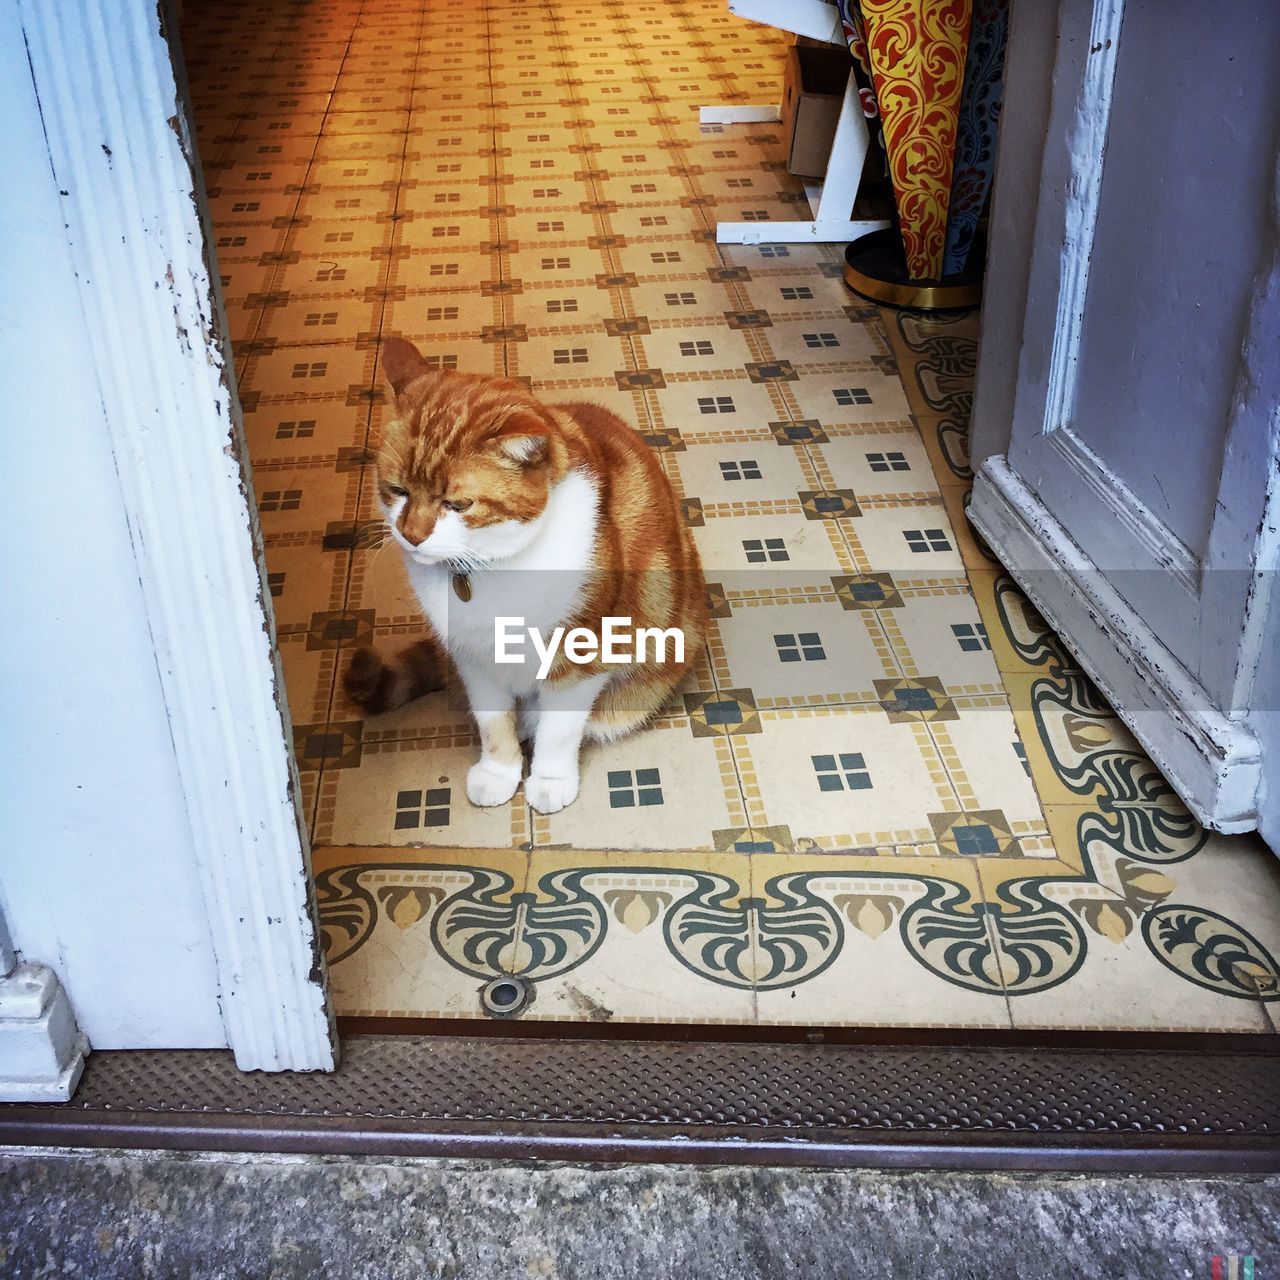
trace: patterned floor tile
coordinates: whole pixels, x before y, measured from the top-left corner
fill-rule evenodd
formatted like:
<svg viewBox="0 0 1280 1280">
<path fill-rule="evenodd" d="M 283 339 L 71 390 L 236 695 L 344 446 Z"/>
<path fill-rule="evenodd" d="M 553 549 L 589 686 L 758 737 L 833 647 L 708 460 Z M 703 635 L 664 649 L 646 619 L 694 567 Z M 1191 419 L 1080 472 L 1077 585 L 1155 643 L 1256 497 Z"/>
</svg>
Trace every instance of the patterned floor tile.
<svg viewBox="0 0 1280 1280">
<path fill-rule="evenodd" d="M 933 491 L 933 481 L 928 459 L 920 444 L 919 436 L 909 427 L 888 430 L 880 424 L 845 434 L 837 424 L 823 423 L 830 438 L 822 444 L 821 453 L 830 475 L 830 482 L 836 487 L 853 489 L 859 495 L 901 499 L 910 494 Z"/>
<path fill-rule="evenodd" d="M 867 566 L 900 577 L 937 579 L 952 578 L 964 571 L 964 561 L 958 547 L 968 535 L 957 531 L 936 491 L 929 495 L 912 497 L 904 501 L 864 499 L 860 518 L 851 529 Z"/>
<path fill-rule="evenodd" d="M 876 702 L 873 680 L 896 673 L 883 660 L 876 641 L 881 638 L 867 624 L 867 615 L 844 610 L 830 586 L 823 592 L 807 592 L 804 597 L 739 600 L 733 592 L 733 615 L 719 620 L 718 633 L 724 648 L 723 666 L 718 668 L 718 676 L 730 686 L 752 688 L 758 706 L 782 707 L 827 701 Z"/>
<path fill-rule="evenodd" d="M 764 1025 L 805 1023 L 816 1026 L 946 1026 L 1005 1029 L 1011 1025 L 1008 1003 L 998 981 L 989 981 L 988 931 L 981 916 L 944 916 L 936 906 L 975 900 L 977 880 L 971 864 L 958 868 L 942 859 L 920 858 L 905 875 L 877 865 L 875 860 L 832 856 L 822 859 L 754 857 L 752 898 L 757 901 L 763 952 L 773 961 L 770 969 L 756 962 L 764 978 L 757 995 L 757 1023 Z M 805 940 L 799 948 L 791 941 L 797 934 Z M 855 989 L 859 994 L 855 1005 L 848 996 Z"/>
<path fill-rule="evenodd" d="M 895 628 L 894 650 L 910 655 L 912 667 L 937 675 L 950 690 L 969 692 L 1001 692 L 1001 678 L 991 650 L 989 635 L 967 583 L 959 576 L 950 582 L 938 577 L 925 585 L 907 585 L 915 580 L 903 576 L 898 588 L 903 602 L 897 608 L 876 613 L 881 624 Z"/>
<path fill-rule="evenodd" d="M 782 565 L 820 581 L 853 566 L 838 536 L 835 541 L 822 523 L 806 519 L 799 500 L 795 496 L 778 500 L 778 513 L 753 515 L 747 523 L 713 511 L 708 515 L 700 514 L 701 523 L 695 525 L 695 540 L 708 578 L 759 567 L 763 572 L 775 571 Z"/>
<path fill-rule="evenodd" d="M 1225 841 L 1215 837 L 1201 855 L 1186 862 L 1153 866 L 1116 856 L 1097 868 L 1092 883 L 1047 881 L 1038 895 L 1046 905 L 1038 935 L 1010 933 L 1000 939 L 1001 971 L 1014 974 L 1042 964 L 1053 974 L 1050 983 L 1009 1000 L 1014 1026 L 1025 1029 L 1065 1027 L 1116 1030 L 1202 1030 L 1268 1033 L 1274 1030 L 1268 1015 L 1280 1000 L 1280 974 L 1274 957 L 1280 953 L 1280 876 L 1273 857 L 1251 840 Z M 1248 928 L 1218 909 L 1225 902 L 1241 904 L 1255 901 L 1263 906 L 1248 911 Z M 1069 981 L 1070 999 L 1056 994 Z"/>
<path fill-rule="evenodd" d="M 610 849 L 642 850 L 655 848 L 654 831 L 669 833 L 672 848 L 713 850 L 713 832 L 742 823 L 743 811 L 737 776 L 721 739 L 693 736 L 678 704 L 671 715 L 661 717 L 649 731 L 605 748 L 589 746 L 584 750 L 580 795 L 573 805 L 541 821 L 536 844 L 586 849 L 605 835 Z"/>
<path fill-rule="evenodd" d="M 954 699 L 958 703 L 955 718 L 928 726 L 943 761 L 959 807 L 1000 811 L 1015 830 L 1044 831 L 1041 805 L 1017 749 L 1020 738 L 1006 698 L 998 696 L 988 698 Z"/>
<path fill-rule="evenodd" d="M 478 738 L 470 725 L 454 727 L 446 710 L 441 707 L 441 723 L 426 729 L 420 723 L 411 729 L 371 728 L 361 719 L 344 722 L 343 729 L 355 742 L 337 760 L 331 755 L 323 762 L 326 788 L 321 800 L 317 823 L 332 833 L 323 843 L 350 836 L 359 844 L 374 846 L 400 845 L 496 848 L 527 843 L 529 813 L 520 799 L 496 808 L 477 809 L 466 799 L 466 775 L 478 752 Z M 426 812 L 422 808 L 423 798 L 433 799 Z"/>
<path fill-rule="evenodd" d="M 763 713 L 761 731 L 739 746 L 740 769 L 758 787 L 761 825 L 785 825 L 791 836 L 790 846 L 845 849 L 931 841 L 930 814 L 956 805 L 926 728 L 919 723 L 888 723 L 877 701 L 826 708 L 797 708 Z"/>
<path fill-rule="evenodd" d="M 754 961 L 758 943 L 750 906 L 750 862 L 740 855 L 703 855 L 694 868 L 686 857 L 655 855 L 638 858 L 604 854 L 567 858 L 559 853 L 535 851 L 530 857 L 530 915 L 541 908 L 549 937 L 536 958 L 546 976 L 537 979 L 537 999 L 528 1016 L 536 1020 L 726 1023 L 739 1025 L 755 1021 Z"/>
<path fill-rule="evenodd" d="M 527 853 L 469 851 L 465 860 L 409 850 L 387 851 L 371 858 L 367 850 L 318 849 L 313 859 L 317 894 L 330 964 L 332 998 L 339 1009 L 350 1016 L 481 1018 L 480 990 L 492 979 L 527 966 L 528 945 L 521 936 L 530 931 L 521 917 L 527 914 L 522 901 L 528 874 Z"/>
<path fill-rule="evenodd" d="M 255 396 L 253 408 L 245 413 L 246 432 L 252 454 L 255 476 L 262 478 L 298 465 L 312 465 L 321 460 L 334 470 L 347 471 L 362 464 L 369 427 L 369 406 L 365 404 L 347 405 L 345 401 L 315 402 L 296 404 L 285 402 L 265 403 Z"/>
</svg>

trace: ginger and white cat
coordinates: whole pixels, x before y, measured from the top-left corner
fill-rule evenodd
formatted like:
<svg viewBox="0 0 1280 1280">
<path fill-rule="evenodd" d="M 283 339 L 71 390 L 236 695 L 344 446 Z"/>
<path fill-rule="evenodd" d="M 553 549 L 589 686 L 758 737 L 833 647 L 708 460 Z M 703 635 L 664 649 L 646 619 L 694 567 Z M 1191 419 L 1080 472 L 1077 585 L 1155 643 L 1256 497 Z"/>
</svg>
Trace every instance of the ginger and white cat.
<svg viewBox="0 0 1280 1280">
<path fill-rule="evenodd" d="M 641 726 L 652 717 L 703 650 L 707 621 L 704 584 L 698 556 L 675 495 L 655 455 L 634 431 L 603 407 L 582 403 L 543 405 L 517 383 L 435 369 L 409 341 L 389 336 L 382 341 L 383 370 L 394 396 L 394 420 L 387 423 L 377 462 L 379 498 L 429 625 L 429 636 L 388 662 L 369 649 L 357 651 L 346 677 L 347 691 L 370 712 L 389 710 L 443 684 L 448 661 L 460 676 L 480 732 L 482 754 L 466 778 L 468 798 L 476 805 L 499 805 L 511 799 L 522 780 L 522 740 L 533 742 L 525 798 L 538 811 L 553 814 L 577 798 L 581 740 L 609 740 Z M 632 626 L 684 632 L 683 658 L 614 665 L 572 662 L 560 651 L 541 680 L 537 661 L 508 665 L 495 663 L 495 619 L 513 616 L 548 637 L 556 627 L 584 627 L 599 638 L 604 618 L 630 618 Z"/>
</svg>

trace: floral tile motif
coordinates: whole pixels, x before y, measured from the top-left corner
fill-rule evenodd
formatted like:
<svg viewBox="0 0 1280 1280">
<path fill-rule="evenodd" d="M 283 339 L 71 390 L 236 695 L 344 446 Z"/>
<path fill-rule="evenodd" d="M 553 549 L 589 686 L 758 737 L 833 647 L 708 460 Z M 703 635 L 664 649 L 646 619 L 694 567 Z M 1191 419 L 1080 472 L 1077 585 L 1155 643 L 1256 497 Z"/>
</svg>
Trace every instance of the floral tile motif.
<svg viewBox="0 0 1280 1280">
<path fill-rule="evenodd" d="M 478 994 L 486 983 L 505 974 L 527 970 L 536 963 L 544 918 L 525 929 L 528 855 L 514 851 L 471 853 L 465 866 L 412 850 L 360 851 L 352 863 L 351 851 L 336 847 L 316 851 L 313 859 L 318 906 L 335 1004 L 340 1011 L 379 1017 L 434 1017 L 473 1018 L 483 1016 Z"/>
<path fill-rule="evenodd" d="M 799 216 L 802 185 L 786 173 L 781 129 L 697 124 L 701 102 L 777 100 L 785 38 L 725 13 L 721 0 L 622 5 L 550 0 L 499 9 L 489 0 L 332 0 L 313 16 L 253 14 L 216 0 L 189 7 L 183 34 L 246 425 L 336 1008 L 345 1015 L 478 1019 L 480 988 L 499 974 L 521 975 L 534 997 L 522 1017 L 548 1021 L 1273 1030 L 1280 1013 L 1280 886 L 1274 861 L 1252 841 L 1207 835 L 967 525 L 968 433 L 980 317 L 881 312 L 844 290 L 838 245 L 716 246 L 715 220 L 773 221 Z M 356 644 L 410 644 L 422 625 L 402 569 L 379 524 L 369 467 L 387 409 L 376 366 L 382 335 L 408 335 L 440 366 L 521 379 L 550 400 L 596 399 L 631 422 L 661 458 L 704 559 L 713 625 L 707 658 L 649 731 L 585 756 L 580 800 L 550 819 L 513 804 L 479 811 L 464 799 L 476 733 L 457 690 L 444 690 L 390 715 L 363 720 L 344 695 L 339 674 Z"/>
</svg>

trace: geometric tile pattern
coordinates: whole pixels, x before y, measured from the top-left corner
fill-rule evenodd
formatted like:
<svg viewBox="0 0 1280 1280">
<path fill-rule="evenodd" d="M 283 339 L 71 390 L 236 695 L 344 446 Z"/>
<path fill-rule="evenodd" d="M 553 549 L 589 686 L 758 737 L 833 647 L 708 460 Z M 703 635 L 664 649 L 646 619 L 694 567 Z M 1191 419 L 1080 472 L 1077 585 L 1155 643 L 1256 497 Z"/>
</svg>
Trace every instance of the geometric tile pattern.
<svg viewBox="0 0 1280 1280">
<path fill-rule="evenodd" d="M 777 33 L 732 19 L 715 0 L 642 6 L 542 3 L 503 13 L 483 5 L 329 1 L 297 24 L 266 11 L 246 25 L 224 5 L 194 6 L 185 31 L 196 109 L 293 717 L 308 741 L 297 753 L 313 843 L 715 851 L 719 831 L 786 827 L 794 848 L 903 847 L 939 853 L 928 813 L 996 804 L 1033 847 L 1047 848 L 1048 830 L 1016 750 L 1012 714 L 989 653 L 958 650 L 953 629 L 980 623 L 940 490 L 927 464 L 879 314 L 850 302 L 830 247 L 717 248 L 712 231 L 718 218 L 795 218 L 802 195 L 777 126 L 699 127 L 695 108 L 702 99 L 777 95 L 781 46 Z M 346 726 L 360 721 L 337 679 L 352 649 L 370 642 L 393 649 L 418 633 L 420 614 L 378 525 L 368 466 L 386 410 L 377 370 L 379 335 L 403 333 L 440 365 L 523 378 L 548 399 L 596 399 L 635 425 L 658 452 L 718 590 L 709 655 L 640 744 L 589 749 L 580 803 L 554 816 L 533 814 L 520 794 L 497 814 L 454 803 L 447 824 L 406 826 L 398 797 L 432 784 L 458 793 L 477 748 L 474 727 L 456 690 L 361 724 L 358 757 Z M 862 753 L 873 775 L 912 780 L 875 798 L 822 792 L 807 763 L 814 754 Z M 664 764 L 669 778 L 663 805 L 616 805 L 610 775 Z M 775 645 L 784 636 L 819 636 L 818 644 Z M 315 731 L 328 720 L 344 727 L 342 739 Z M 934 541 L 912 551 L 910 530 Z"/>
<path fill-rule="evenodd" d="M 303 13 L 191 5 L 183 29 L 218 260 L 239 379 L 337 1008 L 343 1014 L 478 1018 L 477 984 L 499 972 L 521 973 L 537 992 L 526 1018 L 582 1020 L 889 1025 L 1150 1026 L 1267 1031 L 1277 995 L 1280 895 L 1272 863 L 1251 844 L 1202 833 L 1087 681 L 969 532 L 963 516 L 977 318 L 882 314 L 846 293 L 833 246 L 716 247 L 716 220 L 769 221 L 804 216 L 778 126 L 698 126 L 699 103 L 776 99 L 783 65 L 779 34 L 732 18 L 719 0 L 543 0 L 514 8 L 480 0 L 320 0 Z M 404 334 L 438 365 L 526 380 L 545 399 L 595 399 L 631 422 L 657 452 L 704 557 L 713 623 L 707 657 L 647 732 L 585 754 L 580 799 L 549 818 L 523 804 L 474 810 L 461 783 L 478 747 L 464 701 L 448 690 L 387 716 L 360 719 L 337 678 L 354 646 L 410 643 L 422 626 L 394 549 L 384 547 L 367 465 L 387 412 L 376 363 L 382 334 Z"/>
</svg>

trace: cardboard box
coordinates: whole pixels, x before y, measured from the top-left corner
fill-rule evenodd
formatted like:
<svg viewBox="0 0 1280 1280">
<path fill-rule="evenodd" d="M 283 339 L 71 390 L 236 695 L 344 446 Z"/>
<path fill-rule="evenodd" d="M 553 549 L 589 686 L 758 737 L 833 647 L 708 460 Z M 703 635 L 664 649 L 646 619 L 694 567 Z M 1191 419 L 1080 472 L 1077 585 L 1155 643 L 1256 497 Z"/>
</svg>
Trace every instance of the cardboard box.
<svg viewBox="0 0 1280 1280">
<path fill-rule="evenodd" d="M 789 144 L 788 172 L 801 177 L 820 178 L 825 172 L 852 63 L 848 49 L 800 38 L 788 51 L 784 82 L 782 118 Z"/>
</svg>

